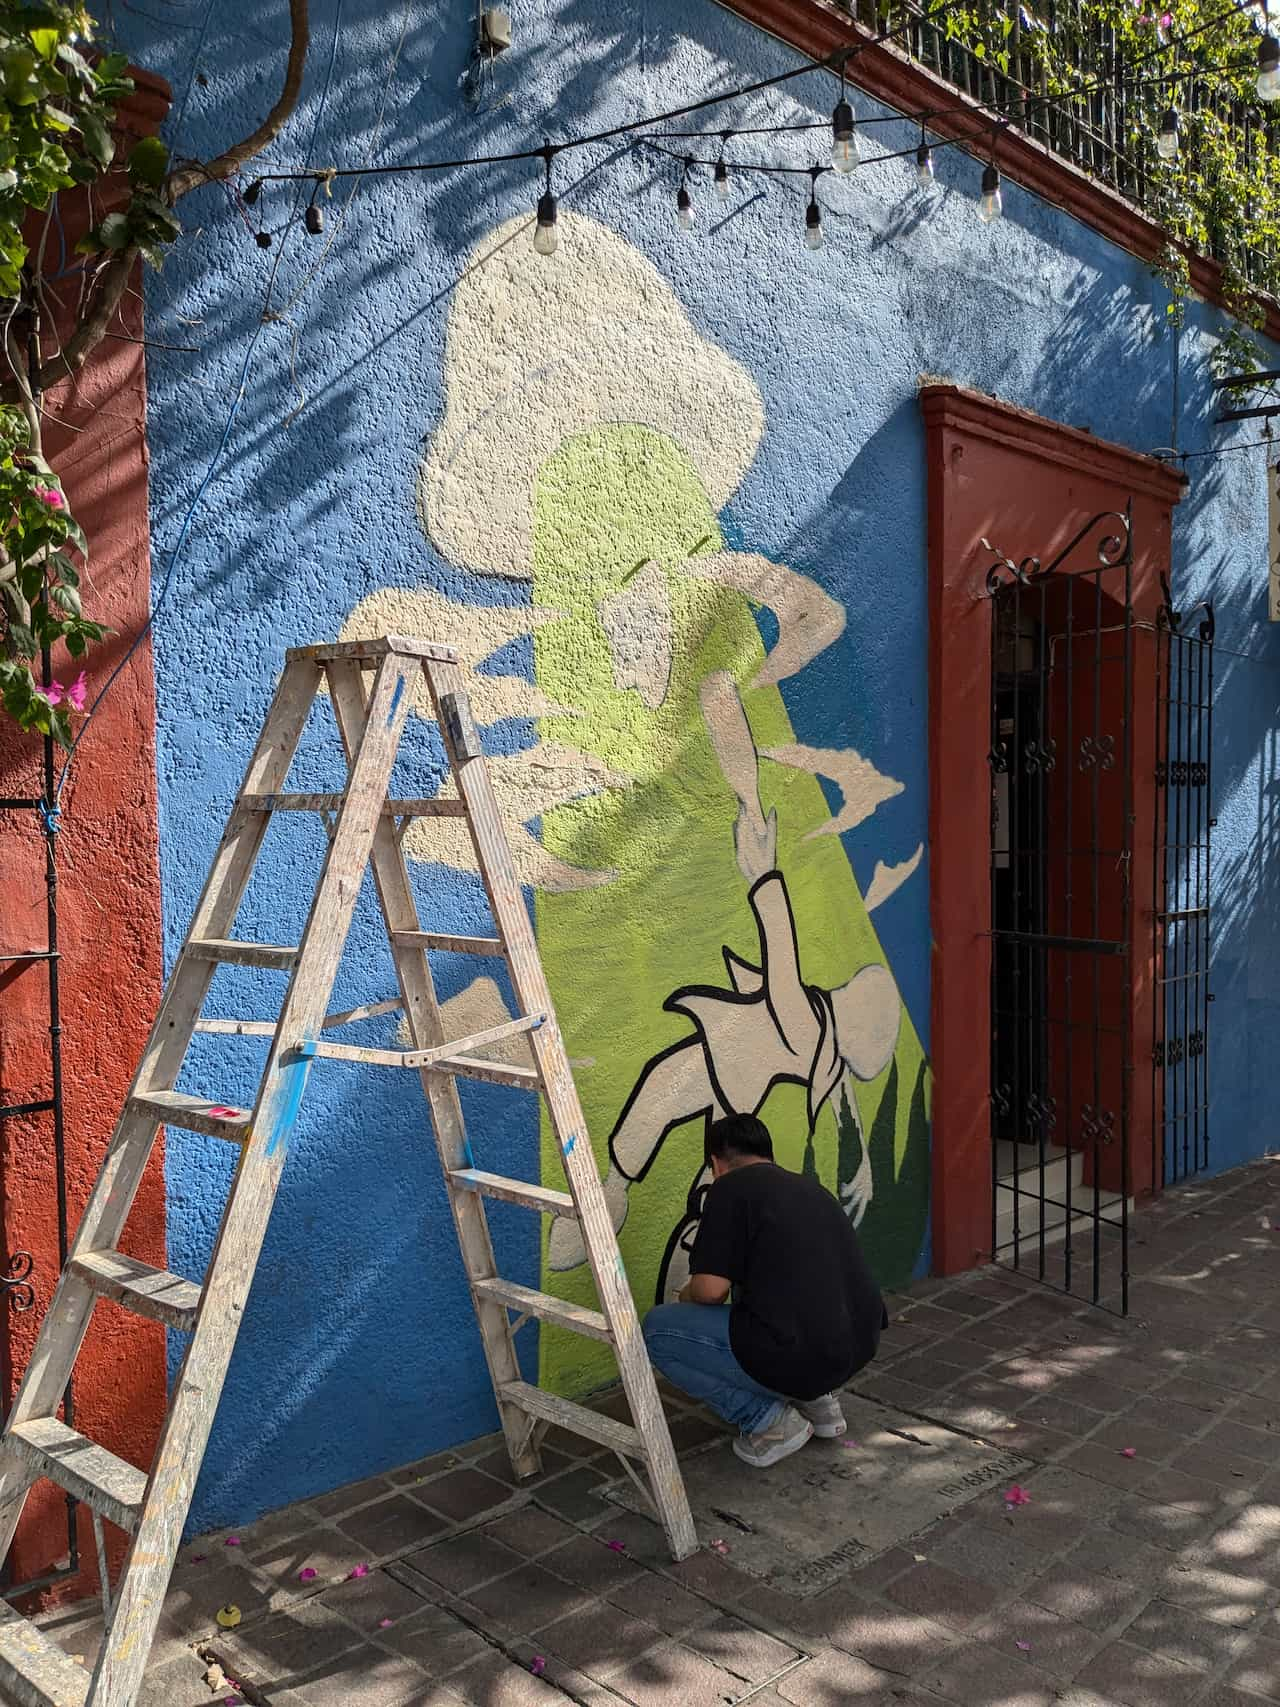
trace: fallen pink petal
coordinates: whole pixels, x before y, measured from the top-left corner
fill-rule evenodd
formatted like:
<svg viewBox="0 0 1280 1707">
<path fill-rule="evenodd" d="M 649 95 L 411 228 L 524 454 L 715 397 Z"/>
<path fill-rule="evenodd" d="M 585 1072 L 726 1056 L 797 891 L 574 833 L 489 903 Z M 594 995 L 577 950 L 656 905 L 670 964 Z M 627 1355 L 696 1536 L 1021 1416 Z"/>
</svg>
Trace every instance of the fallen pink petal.
<svg viewBox="0 0 1280 1707">
<path fill-rule="evenodd" d="M 1025 1489 L 1018 1484 L 1014 1484 L 1004 1493 L 1004 1500 L 1007 1506 L 1022 1506 L 1030 1503 L 1030 1496 Z"/>
<path fill-rule="evenodd" d="M 729 1544 L 722 1539 L 713 1539 L 709 1544 L 711 1549 L 722 1555 L 727 1555 L 730 1551 Z"/>
<path fill-rule="evenodd" d="M 237 1547 L 241 1545 L 241 1538 L 237 1536 L 230 1536 L 226 1538 L 224 1545 L 231 1547 Z"/>
<path fill-rule="evenodd" d="M 241 1114 L 241 1110 L 225 1105 L 210 1105 L 209 1116 L 216 1118 L 230 1117 L 235 1118 Z"/>
<path fill-rule="evenodd" d="M 530 1665 L 530 1670 L 533 1675 L 538 1676 L 542 1675 L 545 1671 L 547 1662 L 544 1656 L 540 1655 L 535 1655 Z"/>
<path fill-rule="evenodd" d="M 844 1449 L 857 1449 L 860 1443 L 850 1438 L 845 1437 L 840 1439 L 840 1446 Z"/>
<path fill-rule="evenodd" d="M 1020 1651 L 1030 1651 L 1031 1647 L 1030 1643 L 1024 1640 L 1016 1640 L 1015 1647 Z"/>
<path fill-rule="evenodd" d="M 1133 1447 L 1127 1447 L 1122 1450 L 1122 1455 L 1127 1458 L 1132 1459 L 1137 1456 L 1136 1449 Z"/>
<path fill-rule="evenodd" d="M 618 1553 L 623 1553 L 626 1549 L 624 1543 L 615 1539 L 611 1539 L 604 1542 L 608 1549 Z"/>
<path fill-rule="evenodd" d="M 207 1561 L 207 1555 L 200 1554 L 190 1556 L 188 1563 L 195 1564 L 199 1564 Z"/>
<path fill-rule="evenodd" d="M 350 1572 L 348 1580 L 364 1578 L 369 1574 L 369 1568 L 367 1564 L 361 1563 L 354 1566 Z"/>
<path fill-rule="evenodd" d="M 298 1572 L 298 1580 L 302 1582 L 309 1582 L 315 1580 L 318 1574 L 317 1570 L 312 1567 L 305 1567 Z"/>
<path fill-rule="evenodd" d="M 379 1621 L 378 1628 L 383 1629 L 391 1627 L 393 1623 L 392 1618 L 384 1618 Z"/>
</svg>

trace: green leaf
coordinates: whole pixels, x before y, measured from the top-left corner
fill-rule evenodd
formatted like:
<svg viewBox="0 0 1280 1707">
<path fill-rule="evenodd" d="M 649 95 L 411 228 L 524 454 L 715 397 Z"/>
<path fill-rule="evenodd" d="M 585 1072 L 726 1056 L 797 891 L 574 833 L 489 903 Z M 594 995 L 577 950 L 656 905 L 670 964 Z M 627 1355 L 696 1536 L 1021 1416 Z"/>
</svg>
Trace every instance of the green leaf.
<svg viewBox="0 0 1280 1707">
<path fill-rule="evenodd" d="M 86 253 L 102 248 L 114 252 L 122 251 L 129 246 L 130 238 L 129 220 L 124 213 L 114 212 L 107 215 L 98 226 L 77 245 L 78 249 L 86 248 Z"/>
<path fill-rule="evenodd" d="M 152 136 L 141 139 L 130 152 L 128 163 L 129 176 L 133 182 L 145 184 L 157 189 L 163 182 L 168 168 L 169 154 L 167 147 L 159 137 Z"/>
<path fill-rule="evenodd" d="M 65 584 L 59 584 L 52 587 L 50 596 L 54 603 L 74 617 L 80 617 L 82 613 L 80 594 L 76 588 Z"/>
<path fill-rule="evenodd" d="M 87 649 L 86 639 L 82 633 L 73 630 L 65 635 L 66 649 L 71 657 L 78 659 L 84 655 Z"/>
<path fill-rule="evenodd" d="M 96 113 L 86 110 L 79 117 L 79 127 L 87 152 L 104 170 L 110 165 L 115 153 L 115 144 L 108 127 Z"/>
<path fill-rule="evenodd" d="M 15 189 L 18 183 L 17 173 L 11 168 L 0 170 L 0 195 L 7 195 Z"/>
<path fill-rule="evenodd" d="M 58 51 L 60 37 L 57 28 L 35 28 L 28 31 L 28 35 L 39 56 L 52 63 Z"/>
</svg>

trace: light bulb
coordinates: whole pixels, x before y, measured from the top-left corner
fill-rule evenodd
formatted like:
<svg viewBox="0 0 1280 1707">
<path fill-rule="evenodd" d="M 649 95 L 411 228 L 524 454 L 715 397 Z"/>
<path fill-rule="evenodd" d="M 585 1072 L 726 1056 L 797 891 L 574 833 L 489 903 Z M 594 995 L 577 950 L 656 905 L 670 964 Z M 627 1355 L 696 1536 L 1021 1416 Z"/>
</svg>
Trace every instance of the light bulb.
<svg viewBox="0 0 1280 1707">
<path fill-rule="evenodd" d="M 989 224 L 1002 217 L 1003 209 L 1000 174 L 994 164 L 989 164 L 984 171 L 982 180 L 979 216 L 984 224 Z"/>
<path fill-rule="evenodd" d="M 831 163 L 835 170 L 843 174 L 853 171 L 858 161 L 859 152 L 854 115 L 850 104 L 845 100 L 841 100 L 834 109 L 832 121 L 833 138 L 831 156 Z"/>
<path fill-rule="evenodd" d="M 533 243 L 536 252 L 543 256 L 552 256 L 558 251 L 559 239 L 557 216 L 557 200 L 552 193 L 548 192 L 540 197 L 537 208 L 537 220 Z"/>
<path fill-rule="evenodd" d="M 1258 57 L 1257 93 L 1264 102 L 1270 102 L 1280 98 L 1280 42 L 1268 31 L 1259 43 Z"/>
<path fill-rule="evenodd" d="M 806 244 L 812 251 L 821 247 L 823 243 L 823 234 L 820 209 L 816 201 L 811 200 L 806 211 Z"/>
<path fill-rule="evenodd" d="M 730 197 L 730 191 L 729 178 L 726 164 L 722 158 L 717 163 L 714 170 L 714 182 L 716 193 L 721 201 L 727 202 Z"/>
<path fill-rule="evenodd" d="M 322 234 L 324 227 L 324 219 L 323 210 L 313 202 L 305 209 L 304 221 L 307 232 L 312 235 Z"/>
<path fill-rule="evenodd" d="M 676 224 L 677 229 L 686 232 L 693 231 L 695 224 L 695 214 L 691 196 L 687 188 L 682 186 L 678 192 L 677 199 Z"/>
<path fill-rule="evenodd" d="M 933 160 L 932 149 L 926 142 L 922 141 L 919 146 L 916 153 L 917 175 L 920 187 L 926 190 L 932 188 L 935 182 L 934 164 Z"/>
<path fill-rule="evenodd" d="M 1167 161 L 1174 159 L 1178 153 L 1179 141 L 1179 117 L 1176 109 L 1170 105 L 1163 115 L 1156 143 L 1157 153 L 1160 158 Z"/>
</svg>

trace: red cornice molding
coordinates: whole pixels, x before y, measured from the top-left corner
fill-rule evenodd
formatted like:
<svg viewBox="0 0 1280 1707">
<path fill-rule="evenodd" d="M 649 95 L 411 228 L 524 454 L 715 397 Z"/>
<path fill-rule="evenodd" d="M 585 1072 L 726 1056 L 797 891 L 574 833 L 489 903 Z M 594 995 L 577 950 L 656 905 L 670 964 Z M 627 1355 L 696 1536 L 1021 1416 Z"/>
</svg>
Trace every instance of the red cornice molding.
<svg viewBox="0 0 1280 1707">
<path fill-rule="evenodd" d="M 920 407 L 928 428 L 951 428 L 1081 472 L 1173 506 L 1181 500 L 1187 484 L 1186 476 L 1159 460 L 1078 429 L 1047 420 L 1031 412 L 986 395 L 950 383 L 926 383 L 919 390 Z"/>
<path fill-rule="evenodd" d="M 1036 142 L 1009 129 L 1001 136 L 999 162 L 1015 182 L 1099 232 L 1102 236 L 1148 264 L 1157 259 L 1167 240 L 1163 229 L 1119 193 L 1089 177 Z M 849 79 L 889 106 L 908 113 L 946 106 L 963 108 L 930 121 L 930 133 L 951 140 L 989 139 L 992 124 L 981 106 L 891 46 L 877 45 L 860 52 L 849 64 Z M 824 0 L 719 0 L 720 4 L 810 57 L 821 60 L 851 43 L 869 41 L 869 33 Z M 1191 287 L 1198 295 L 1223 305 L 1222 269 L 1212 260 L 1190 256 Z M 1280 308 L 1266 303 L 1265 334 L 1280 341 Z"/>
</svg>

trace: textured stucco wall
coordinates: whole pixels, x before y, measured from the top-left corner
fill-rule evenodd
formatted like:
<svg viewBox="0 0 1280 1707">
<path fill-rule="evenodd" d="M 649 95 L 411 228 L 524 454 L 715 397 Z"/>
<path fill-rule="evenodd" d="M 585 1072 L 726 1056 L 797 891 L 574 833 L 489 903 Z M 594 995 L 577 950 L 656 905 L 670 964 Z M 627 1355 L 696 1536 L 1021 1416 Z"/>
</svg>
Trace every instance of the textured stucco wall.
<svg viewBox="0 0 1280 1707">
<path fill-rule="evenodd" d="M 929 200 L 903 160 L 824 183 L 826 248 L 804 249 L 802 182 L 737 178 L 727 207 L 698 183 L 699 230 L 677 236 L 670 164 L 603 144 L 559 165 L 565 243 L 550 263 L 533 254 L 527 226 L 539 175 L 527 166 L 368 184 L 328 205 L 332 244 L 282 232 L 292 193 L 275 189 L 260 208 L 277 246 L 261 252 L 223 189 L 197 192 L 182 208 L 192 234 L 148 288 L 153 338 L 203 345 L 199 359 L 157 352 L 152 363 L 153 510 L 160 563 L 218 441 L 273 267 L 277 309 L 249 364 L 245 405 L 156 629 L 166 954 L 178 944 L 286 645 L 394 624 L 437 629 L 485 671 L 478 703 L 504 804 L 526 823 L 516 849 L 601 1160 L 612 1133 L 612 1199 L 641 1304 L 680 1266 L 676 1234 L 699 1161 L 700 1125 L 662 1126 L 779 1083 L 764 1106 L 785 1157 L 843 1191 L 887 1280 L 926 1260 L 928 940 L 923 436 L 914 392 L 921 372 L 947 376 L 1143 450 L 1169 442 L 1174 358 L 1162 292 L 1143 267 L 1009 185 L 1004 222 L 985 230 L 975 217 L 976 164 L 946 150 Z M 236 1518 L 492 1427 L 491 1402 L 416 1084 L 333 1065 L 314 1074 L 193 1514 L 197 1524 Z M 788 66 L 782 48 L 709 3 L 534 0 L 515 8 L 517 44 L 501 67 L 505 99 L 478 117 L 461 105 L 467 9 L 316 0 L 305 99 L 272 156 L 283 163 L 496 152 L 616 122 Z M 1274 724 L 1276 648 L 1265 631 L 1263 469 L 1244 456 L 1199 466 L 1178 526 L 1177 589 L 1215 591 L 1225 645 L 1255 658 L 1223 661 L 1220 870 L 1244 876 L 1224 901 L 1216 1027 L 1220 1072 L 1215 1161 L 1257 1152 L 1271 1135 L 1241 1033 L 1275 1001 L 1274 963 L 1245 919 L 1269 862 L 1255 845 L 1268 805 L 1264 737 Z M 258 116 L 274 88 L 286 41 L 284 0 L 254 11 L 214 0 L 200 31 L 122 12 L 129 49 L 174 81 L 176 149 L 204 153 Z M 231 1161 L 215 1142 L 175 1133 L 167 1156 L 171 1266 L 196 1274 L 206 1260 Z M 317 826 L 277 826 L 239 934 L 291 941 L 323 841 Z M 496 1089 L 464 1091 L 481 1164 L 528 1176 L 553 1165 L 535 1111 Z M 483 929 L 478 889 L 456 841 L 424 827 L 407 846 L 433 922 Z M 505 1272 L 578 1296 L 578 1252 L 501 1209 L 492 1219 Z M 1206 361 L 1218 317 L 1197 309 L 1181 345 L 1181 442 L 1209 443 Z M 334 1006 L 390 993 L 391 969 L 366 892 Z M 252 1050 L 223 1042 L 199 1053 L 188 1083 L 234 1102 L 249 1095 Z M 445 985 L 460 1030 L 510 997 L 481 963 L 451 967 Z M 586 1349 L 549 1335 L 525 1354 L 544 1379 L 581 1387 L 606 1373 Z M 815 77 L 747 105 L 737 122 L 826 116 L 834 93 Z M 224 970 L 213 987 L 219 1013 L 266 1012 L 276 975 Z M 403 766 L 403 793 L 437 788 L 439 745 L 415 724 Z M 334 770 L 319 735 L 307 739 L 300 786 L 319 786 Z M 876 128 L 888 150 L 914 142 L 909 125 Z M 763 138 L 759 158 L 806 145 Z"/>
</svg>

